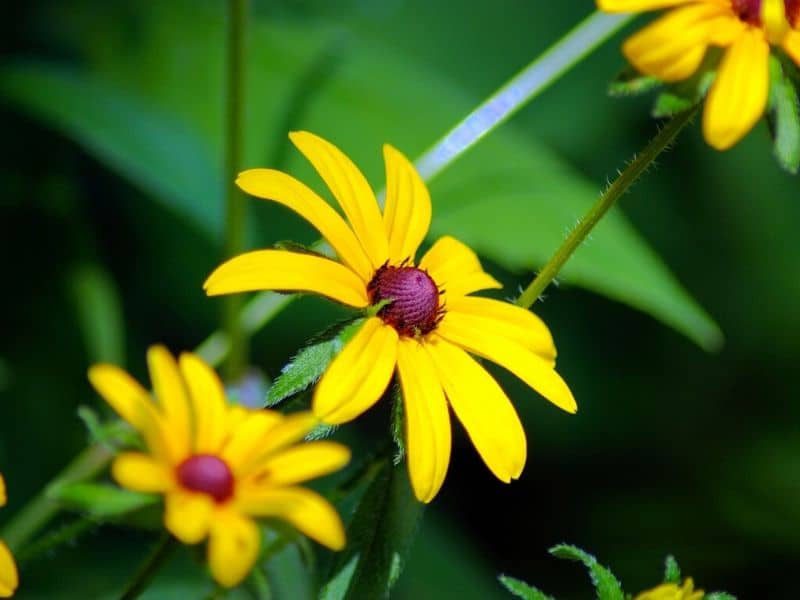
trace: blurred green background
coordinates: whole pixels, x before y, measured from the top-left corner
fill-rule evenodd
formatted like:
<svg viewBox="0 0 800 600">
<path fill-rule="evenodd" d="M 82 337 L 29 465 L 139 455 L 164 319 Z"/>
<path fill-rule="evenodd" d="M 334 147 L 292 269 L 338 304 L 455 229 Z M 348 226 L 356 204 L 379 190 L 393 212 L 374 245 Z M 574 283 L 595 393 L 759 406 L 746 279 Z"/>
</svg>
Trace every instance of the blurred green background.
<svg viewBox="0 0 800 600">
<path fill-rule="evenodd" d="M 795 567 L 800 556 L 800 413 L 796 362 L 800 352 L 799 206 L 797 181 L 775 164 L 764 123 L 724 155 L 709 149 L 692 126 L 622 202 L 622 211 L 595 233 L 565 274 L 566 281 L 535 307 L 552 329 L 559 349 L 559 368 L 580 402 L 577 416 L 563 414 L 500 370 L 494 369 L 516 404 L 529 436 L 529 461 L 521 480 L 507 487 L 493 479 L 458 427 L 446 486 L 427 513 L 395 596 L 402 598 L 506 598 L 494 577 L 502 572 L 531 582 L 562 599 L 593 596 L 581 567 L 549 557 L 546 548 L 563 541 L 581 545 L 611 566 L 631 594 L 660 581 L 663 558 L 670 551 L 705 590 L 725 589 L 743 598 L 796 598 Z M 145 381 L 144 350 L 158 340 L 176 351 L 194 347 L 217 326 L 221 302 L 204 298 L 200 283 L 221 258 L 222 1 L 109 3 L 96 0 L 15 3 L 14 16 L 0 20 L 0 191 L 4 291 L 0 320 L 0 469 L 7 477 L 10 499 L 0 518 L 6 521 L 84 445 L 87 435 L 75 412 L 80 404 L 99 405 L 84 376 L 92 360 L 115 360 Z M 246 166 L 278 166 L 314 184 L 319 183 L 286 142 L 286 131 L 306 127 L 334 141 L 362 167 L 377 190 L 383 185 L 380 144 L 387 140 L 415 158 L 491 92 L 594 9 L 589 0 L 424 2 L 420 0 L 252 1 Z M 474 244 L 511 296 L 529 280 L 595 195 L 656 130 L 648 115 L 651 98 L 607 99 L 606 84 L 622 66 L 618 35 L 432 183 L 435 234 L 454 233 Z M 146 553 L 151 536 L 106 525 L 82 540 L 26 564 L 19 598 L 112 596 Z M 309 338 L 345 313 L 318 298 L 301 298 L 253 338 L 252 362 L 269 377 Z M 313 241 L 313 231 L 282 208 L 251 200 L 251 248 L 286 239 Z M 210 588 L 187 551 L 180 553 L 149 597 L 199 597 Z M 287 553 L 271 570 L 286 597 L 302 597 Z M 349 427 L 362 438 L 378 435 L 388 418 L 378 410 L 375 417 Z M 715 330 L 701 305 L 725 333 L 724 347 L 707 354 L 688 338 L 713 346 Z M 625 305 L 643 308 L 687 335 Z M 684 294 L 664 264 L 696 301 Z"/>
</svg>

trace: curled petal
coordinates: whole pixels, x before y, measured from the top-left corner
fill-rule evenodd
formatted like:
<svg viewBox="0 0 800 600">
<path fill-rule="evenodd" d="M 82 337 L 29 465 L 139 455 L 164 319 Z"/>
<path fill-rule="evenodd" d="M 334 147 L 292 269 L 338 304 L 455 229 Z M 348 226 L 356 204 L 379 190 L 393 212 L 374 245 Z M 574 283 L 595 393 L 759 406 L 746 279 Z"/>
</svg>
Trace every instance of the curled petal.
<svg viewBox="0 0 800 600">
<path fill-rule="evenodd" d="M 383 148 L 385 161 L 387 188 L 383 219 L 389 243 L 389 260 L 395 262 L 399 262 L 407 258 L 414 259 L 417 250 L 427 233 L 430 225 L 432 208 L 428 190 L 412 163 L 399 151 L 387 144 Z"/>
<path fill-rule="evenodd" d="M 419 266 L 428 272 L 435 283 L 444 289 L 448 299 L 455 296 L 469 294 L 473 292 L 485 289 L 498 289 L 503 286 L 484 271 L 477 256 L 471 249 L 461 242 L 450 236 L 444 236 L 439 238 L 423 257 Z"/>
<path fill-rule="evenodd" d="M 335 146 L 320 137 L 305 131 L 289 133 L 290 139 L 312 164 L 327 185 L 345 213 L 353 229 L 372 263 L 373 268 L 378 269 L 388 258 L 388 241 L 383 227 L 381 214 L 374 194 L 364 176 L 348 157 Z"/>
<path fill-rule="evenodd" d="M 753 126 L 762 115 L 767 103 L 769 87 L 769 75 L 768 68 L 769 46 L 762 33 L 754 28 L 749 28 L 730 46 L 722 60 L 706 101 L 703 118 L 703 129 L 705 137 L 709 144 L 719 150 L 728 149 L 741 139 Z"/>
<path fill-rule="evenodd" d="M 391 326 L 385 325 L 379 317 L 372 317 L 365 322 L 362 327 L 335 358 L 321 379 L 315 391 L 312 406 L 314 413 L 325 422 L 332 424 L 338 424 L 350 421 L 370 408 L 380 397 L 388 385 L 394 369 L 397 354 L 398 334 Z"/>
<path fill-rule="evenodd" d="M 314 255 L 278 250 L 261 250 L 243 254 L 233 258 L 222 264 L 209 276 L 204 285 L 205 292 L 211 296 L 231 293 L 262 290 L 269 290 L 289 292 L 310 292 L 322 295 L 344 304 L 358 308 L 364 308 L 370 305 L 365 284 L 357 274 L 347 267 L 330 259 Z"/>
</svg>

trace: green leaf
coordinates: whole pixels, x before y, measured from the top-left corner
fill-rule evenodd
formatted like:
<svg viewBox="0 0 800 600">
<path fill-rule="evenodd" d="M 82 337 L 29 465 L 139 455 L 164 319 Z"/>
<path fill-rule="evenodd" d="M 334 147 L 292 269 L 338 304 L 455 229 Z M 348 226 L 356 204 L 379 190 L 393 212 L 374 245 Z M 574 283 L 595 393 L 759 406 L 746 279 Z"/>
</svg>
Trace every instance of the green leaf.
<svg viewBox="0 0 800 600">
<path fill-rule="evenodd" d="M 622 97 L 640 95 L 664 85 L 657 77 L 642 74 L 631 66 L 627 66 L 609 83 L 608 92 L 609 96 L 614 97 Z"/>
<path fill-rule="evenodd" d="M 502 585 L 512 594 L 524 600 L 554 600 L 553 597 L 545 594 L 536 588 L 518 579 L 505 575 L 500 575 L 498 578 Z"/>
<path fill-rule="evenodd" d="M 737 600 L 735 596 L 729 593 L 725 592 L 711 592 L 704 596 L 703 600 Z"/>
<path fill-rule="evenodd" d="M 665 560 L 664 581 L 666 583 L 671 583 L 680 584 L 681 580 L 681 572 L 678 564 L 674 556 L 668 555 Z"/>
<path fill-rule="evenodd" d="M 158 495 L 144 494 L 102 484 L 80 482 L 61 485 L 49 488 L 47 494 L 50 499 L 57 501 L 75 510 L 85 512 L 95 516 L 104 518 L 120 516 L 156 503 L 159 499 Z"/>
<path fill-rule="evenodd" d="M 267 395 L 265 407 L 272 407 L 289 397 L 307 388 L 319 379 L 335 356 L 363 323 L 363 320 L 357 320 L 343 328 L 336 337 L 308 346 L 302 350 L 283 368 L 281 373 L 275 380 Z"/>
<path fill-rule="evenodd" d="M 559 558 L 582 562 L 588 569 L 597 593 L 598 600 L 624 600 L 624 596 L 621 585 L 609 569 L 599 564 L 595 557 L 575 546 L 562 544 L 550 548 L 549 552 Z"/>
<path fill-rule="evenodd" d="M 403 462 L 405 455 L 405 442 L 404 409 L 402 393 L 399 385 L 395 385 L 392 394 L 391 429 L 391 433 L 395 448 L 395 453 L 393 457 L 393 464 L 396 466 Z"/>
<path fill-rule="evenodd" d="M 221 198 L 222 184 L 220 170 L 214 160 L 214 153 L 193 130 L 133 91 L 94 74 L 61 66 L 30 62 L 18 62 L 0 68 L 0 93 L 32 116 L 37 117 L 77 142 L 111 168 L 187 217 L 204 232 L 216 238 L 221 238 L 223 219 Z"/>
<path fill-rule="evenodd" d="M 779 163 L 784 169 L 793 174 L 797 173 L 800 166 L 800 110 L 797 91 L 793 82 L 786 74 L 780 60 L 775 55 L 771 55 L 769 60 L 770 72 L 770 109 L 768 113 L 768 120 L 773 139 L 773 147 L 775 155 Z"/>
<path fill-rule="evenodd" d="M 116 287 L 108 272 L 99 266 L 86 264 L 76 268 L 72 273 L 70 279 L 72 295 L 90 363 L 105 362 L 115 364 L 125 364 L 124 322 L 120 297 Z"/>
<path fill-rule="evenodd" d="M 393 466 L 389 460 L 384 460 L 383 465 L 366 491 L 347 530 L 348 545 L 346 549 L 336 557 L 331 575 L 321 591 L 319 600 L 366 599 L 388 598 L 389 591 L 400 575 L 425 506 L 416 500 L 410 487 L 405 466 Z"/>
</svg>

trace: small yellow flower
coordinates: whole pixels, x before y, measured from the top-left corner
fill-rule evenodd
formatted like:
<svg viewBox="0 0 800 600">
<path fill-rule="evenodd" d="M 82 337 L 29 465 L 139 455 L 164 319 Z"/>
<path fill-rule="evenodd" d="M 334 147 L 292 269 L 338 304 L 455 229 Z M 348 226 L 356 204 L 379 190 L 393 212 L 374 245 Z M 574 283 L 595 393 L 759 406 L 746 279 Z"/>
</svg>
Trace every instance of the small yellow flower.
<svg viewBox="0 0 800 600">
<path fill-rule="evenodd" d="M 769 95 L 769 72 L 768 61 L 771 44 L 782 48 L 800 66 L 800 0 L 597 0 L 598 8 L 610 12 L 627 12 L 652 10 L 676 6 L 673 10 L 628 39 L 623 46 L 624 55 L 638 70 L 667 82 L 675 82 L 688 78 L 698 69 L 709 46 L 727 48 L 707 97 L 703 118 L 703 132 L 708 143 L 719 150 L 729 149 L 747 133 L 764 113 Z"/>
<path fill-rule="evenodd" d="M 701 600 L 704 596 L 704 591 L 700 589 L 694 591 L 694 584 L 692 578 L 687 578 L 681 587 L 674 583 L 665 583 L 660 585 L 653 589 L 642 592 L 636 596 L 634 600 Z"/>
<path fill-rule="evenodd" d="M 264 168 L 241 172 L 236 184 L 252 195 L 280 203 L 298 213 L 320 231 L 337 255 L 340 262 L 312 254 L 278 250 L 261 250 L 240 255 L 219 266 L 210 276 L 204 286 L 209 295 L 259 290 L 302 291 L 317 293 L 360 310 L 384 303 L 375 316 L 371 316 L 332 362 L 316 388 L 311 408 L 321 419 L 333 425 L 349 421 L 366 411 L 382 396 L 396 368 L 403 393 L 409 475 L 417 499 L 430 502 L 442 485 L 450 460 L 451 436 L 448 402 L 489 469 L 504 483 L 519 477 L 526 459 L 526 436 L 512 404 L 495 380 L 469 353 L 473 353 L 500 364 L 556 405 L 569 412 L 576 412 L 575 399 L 554 368 L 556 353 L 547 325 L 530 312 L 508 303 L 468 294 L 502 285 L 482 270 L 477 255 L 453 237 L 441 237 L 416 264 L 416 251 L 427 234 L 431 218 L 431 202 L 427 188 L 408 159 L 390 145 L 384 145 L 387 184 L 385 207 L 382 212 L 365 177 L 338 148 L 309 132 L 293 132 L 289 138 L 318 171 L 346 215 L 349 224 L 331 206 L 301 182 L 284 173 Z"/>
<path fill-rule="evenodd" d="M 337 551 L 345 546 L 345 536 L 340 518 L 333 507 L 321 496 L 296 484 L 337 470 L 349 461 L 349 449 L 329 440 L 296 445 L 318 421 L 310 412 L 288 415 L 228 405 L 220 378 L 198 356 L 185 352 L 177 362 L 163 346 L 150 347 L 147 357 L 155 399 L 122 369 L 106 364 L 91 366 L 88 377 L 95 388 L 120 416 L 140 433 L 149 453 L 125 452 L 115 458 L 111 473 L 119 484 L 134 491 L 165 494 L 164 526 L 177 538 L 187 544 L 198 543 L 208 537 L 208 560 L 213 577 L 223 586 L 235 586 L 247 575 L 259 555 L 261 536 L 253 517 L 274 517 L 287 521 L 304 534 Z"/>
<path fill-rule="evenodd" d="M 7 598 L 13 596 L 18 586 L 19 581 L 17 567 L 14 559 L 9 549 L 4 542 L 0 539 L 0 598 Z M 0 475 L 0 507 L 4 506 L 7 500 L 5 482 L 1 473 Z"/>
</svg>

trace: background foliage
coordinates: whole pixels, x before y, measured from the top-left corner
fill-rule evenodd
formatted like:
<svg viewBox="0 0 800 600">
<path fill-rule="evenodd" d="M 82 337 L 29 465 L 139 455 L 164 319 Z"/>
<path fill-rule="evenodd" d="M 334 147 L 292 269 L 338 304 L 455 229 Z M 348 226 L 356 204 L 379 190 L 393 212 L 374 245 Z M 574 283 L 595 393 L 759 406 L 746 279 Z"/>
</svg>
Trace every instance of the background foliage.
<svg viewBox="0 0 800 600">
<path fill-rule="evenodd" d="M 697 130 L 690 130 L 622 203 L 622 212 L 599 228 L 564 274 L 568 284 L 551 290 L 536 310 L 548 321 L 560 349 L 559 367 L 580 401 L 578 416 L 562 414 L 497 369 L 521 414 L 529 438 L 529 462 L 521 481 L 507 487 L 495 481 L 460 434 L 446 486 L 425 515 L 406 571 L 398 582 L 397 597 L 506 598 L 494 575 L 504 571 L 567 599 L 585 597 L 587 588 L 572 566 L 550 558 L 546 549 L 563 540 L 592 550 L 634 591 L 660 581 L 662 557 L 672 551 L 702 588 L 728 590 L 742 597 L 790 598 L 799 545 L 800 454 L 795 357 L 800 353 L 800 299 L 797 182 L 774 165 L 764 124 L 733 150 L 720 155 L 704 145 Z M 84 375 L 89 362 L 102 359 L 123 363 L 144 379 L 144 347 L 160 340 L 176 351 L 193 347 L 216 327 L 220 302 L 203 298 L 199 284 L 218 261 L 221 225 L 222 39 L 220 2 L 157 3 L 40 0 L 18 6 L 18 17 L 0 23 L 0 121 L 5 141 L 0 147 L 0 241 L 5 279 L 0 342 L 0 464 L 11 491 L 6 519 L 83 445 L 86 433 L 75 409 L 95 402 Z M 455 17 L 451 4 L 408 0 L 253 3 L 246 163 L 282 167 L 310 182 L 319 181 L 287 145 L 285 131 L 303 126 L 332 139 L 362 166 L 377 189 L 383 181 L 379 147 L 386 140 L 415 157 L 475 105 L 592 9 L 592 2 L 465 2 Z M 617 39 L 596 53 L 431 184 L 435 217 L 432 234 L 453 233 L 475 244 L 511 295 L 526 282 L 605 183 L 654 132 L 648 99 L 607 99 L 606 84 L 622 66 Z M 129 529 L 102 526 L 82 543 L 29 563 L 20 597 L 111 595 L 146 552 L 149 536 Z M 254 338 L 253 363 L 272 378 L 301 344 L 345 313 L 316 298 L 301 298 Z M 250 205 L 252 247 L 287 239 L 311 242 L 314 234 L 286 210 L 253 200 Z M 157 582 L 151 598 L 209 588 L 189 552 L 182 550 Z M 277 591 L 291 598 L 310 593 L 291 575 L 302 559 L 293 546 L 270 564 Z M 343 434 L 364 445 L 384 432 L 390 415 L 380 411 Z M 704 353 L 720 341 L 715 321 L 726 335 L 720 353 Z M 641 308 L 683 335 L 624 304 Z"/>
</svg>

